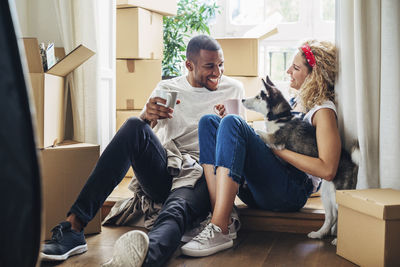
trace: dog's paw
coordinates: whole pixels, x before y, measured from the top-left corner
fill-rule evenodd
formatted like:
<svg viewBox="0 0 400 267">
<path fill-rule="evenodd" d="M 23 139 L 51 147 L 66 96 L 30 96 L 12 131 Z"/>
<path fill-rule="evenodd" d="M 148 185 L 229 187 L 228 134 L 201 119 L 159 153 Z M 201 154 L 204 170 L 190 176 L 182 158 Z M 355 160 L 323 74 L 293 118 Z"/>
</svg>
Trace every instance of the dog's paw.
<svg viewBox="0 0 400 267">
<path fill-rule="evenodd" d="M 255 129 L 255 131 L 266 144 L 269 145 L 268 142 L 268 133 L 262 130 L 257 129 L 256 131 Z"/>
<path fill-rule="evenodd" d="M 276 150 L 282 150 L 286 147 L 282 144 L 277 145 L 275 144 L 270 144 L 269 147 Z"/>
<path fill-rule="evenodd" d="M 317 232 L 313 231 L 309 233 L 308 234 L 307 236 L 312 239 L 321 239 L 325 236 L 318 231 Z"/>
<path fill-rule="evenodd" d="M 331 230 L 331 235 L 336 236 L 337 234 L 337 223 L 334 223 L 336 224 L 332 225 Z"/>
<path fill-rule="evenodd" d="M 331 243 L 332 245 L 337 246 L 337 238 L 333 239 Z"/>
</svg>

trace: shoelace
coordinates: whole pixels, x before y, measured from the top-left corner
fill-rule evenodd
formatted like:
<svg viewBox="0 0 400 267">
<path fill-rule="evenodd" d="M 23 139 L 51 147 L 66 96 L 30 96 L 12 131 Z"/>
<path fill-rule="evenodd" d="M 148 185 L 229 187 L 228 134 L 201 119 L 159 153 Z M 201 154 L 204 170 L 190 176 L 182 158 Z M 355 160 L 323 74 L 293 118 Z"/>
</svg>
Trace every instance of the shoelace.
<svg viewBox="0 0 400 267">
<path fill-rule="evenodd" d="M 211 223 L 209 223 L 200 234 L 199 234 L 192 239 L 200 242 L 204 240 L 207 240 L 214 237 L 215 236 L 214 231 L 218 231 L 218 229 Z"/>
<path fill-rule="evenodd" d="M 52 241 L 58 241 L 62 239 L 63 238 L 62 225 L 60 225 L 60 224 L 56 226 L 51 230 L 53 234 L 52 235 Z"/>
</svg>

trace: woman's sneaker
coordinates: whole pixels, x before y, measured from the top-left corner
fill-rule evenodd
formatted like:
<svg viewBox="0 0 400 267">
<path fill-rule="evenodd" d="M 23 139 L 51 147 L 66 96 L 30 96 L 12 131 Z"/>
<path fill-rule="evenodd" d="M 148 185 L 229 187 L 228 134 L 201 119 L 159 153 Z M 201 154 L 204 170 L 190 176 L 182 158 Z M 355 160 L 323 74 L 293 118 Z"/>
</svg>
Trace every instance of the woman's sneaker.
<svg viewBox="0 0 400 267">
<path fill-rule="evenodd" d="M 84 236 L 83 229 L 81 232 L 77 232 L 71 229 L 71 223 L 66 221 L 60 223 L 52 229 L 52 239 L 44 244 L 43 248 L 40 255 L 42 261 L 58 261 L 65 260 L 70 256 L 83 253 L 87 251 L 87 245 Z"/>
<path fill-rule="evenodd" d="M 211 212 L 206 219 L 202 221 L 199 225 L 185 232 L 181 239 L 181 242 L 187 243 L 200 233 L 201 233 L 204 228 L 210 223 L 211 219 Z M 229 226 L 228 224 L 229 235 L 231 239 L 236 239 L 237 237 L 237 233 L 241 227 L 241 223 L 237 212 L 235 206 L 231 213 L 231 218 L 232 222 Z"/>
<path fill-rule="evenodd" d="M 233 242 L 229 235 L 230 234 L 223 234 L 220 228 L 212 223 L 209 223 L 203 230 L 200 234 L 195 237 L 188 243 L 181 247 L 181 252 L 185 255 L 195 257 L 199 257 L 208 256 L 214 254 L 218 252 L 233 247 Z"/>
<path fill-rule="evenodd" d="M 190 241 L 196 236 L 210 223 L 211 219 L 211 213 L 209 213 L 209 214 L 205 220 L 201 221 L 199 225 L 185 232 L 180 241 L 186 243 Z"/>
<path fill-rule="evenodd" d="M 114 246 L 113 253 L 113 258 L 109 261 L 103 264 L 102 267 L 141 267 L 146 257 L 149 245 L 149 239 L 146 233 L 138 230 L 134 230 L 126 233 L 119 238 L 116 242 Z"/>
</svg>

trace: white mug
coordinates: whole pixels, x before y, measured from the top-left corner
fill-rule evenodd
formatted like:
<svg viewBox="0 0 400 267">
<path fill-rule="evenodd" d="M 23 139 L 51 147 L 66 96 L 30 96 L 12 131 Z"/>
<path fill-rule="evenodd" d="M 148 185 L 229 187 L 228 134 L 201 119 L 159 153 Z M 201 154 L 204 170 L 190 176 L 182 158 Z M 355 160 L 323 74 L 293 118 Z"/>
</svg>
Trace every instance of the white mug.
<svg viewBox="0 0 400 267">
<path fill-rule="evenodd" d="M 166 100 L 166 104 L 160 103 L 157 104 L 162 105 L 168 107 L 173 109 L 175 106 L 177 98 L 178 92 L 179 91 L 161 89 L 157 89 L 155 92 L 155 96 L 158 97 L 162 98 Z"/>
<path fill-rule="evenodd" d="M 240 113 L 240 111 L 241 99 L 228 99 L 224 101 L 223 101 L 222 105 L 223 104 L 225 108 L 225 113 L 226 115 L 230 114 L 234 114 L 239 115 Z M 218 116 L 219 114 L 219 113 L 214 106 L 214 111 Z"/>
</svg>

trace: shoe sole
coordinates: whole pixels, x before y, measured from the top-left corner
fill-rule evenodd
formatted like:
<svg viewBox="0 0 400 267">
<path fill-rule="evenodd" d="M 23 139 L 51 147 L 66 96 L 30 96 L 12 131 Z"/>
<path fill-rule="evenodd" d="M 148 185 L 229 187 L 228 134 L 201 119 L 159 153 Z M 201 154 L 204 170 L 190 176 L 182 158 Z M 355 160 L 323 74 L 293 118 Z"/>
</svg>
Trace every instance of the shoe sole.
<svg viewBox="0 0 400 267">
<path fill-rule="evenodd" d="M 181 241 L 181 242 L 186 243 L 187 243 L 193 239 L 195 237 L 193 236 L 194 237 L 190 236 L 182 236 Z M 237 238 L 237 232 L 231 232 L 233 233 L 229 233 L 229 238 L 233 240 Z"/>
<path fill-rule="evenodd" d="M 181 250 L 182 254 L 193 257 L 203 257 L 208 256 L 227 249 L 233 247 L 233 242 L 231 239 L 230 241 L 217 246 L 206 249 L 200 250 L 195 250 L 189 249 L 182 247 Z"/>
<path fill-rule="evenodd" d="M 81 254 L 87 251 L 87 244 L 83 244 L 85 245 L 82 245 L 75 247 L 64 254 L 60 255 L 49 255 L 42 252 L 40 253 L 40 257 L 42 261 L 61 261 L 65 260 L 69 257 L 74 255 Z"/>
<path fill-rule="evenodd" d="M 137 230 L 133 230 L 122 235 L 116 242 L 114 246 L 113 254 L 113 258 L 107 262 L 103 264 L 102 263 L 102 267 L 118 267 L 122 266 L 127 267 L 134 267 L 141 266 L 145 259 L 147 254 L 149 244 L 149 240 L 148 236 L 144 232 Z"/>
</svg>

